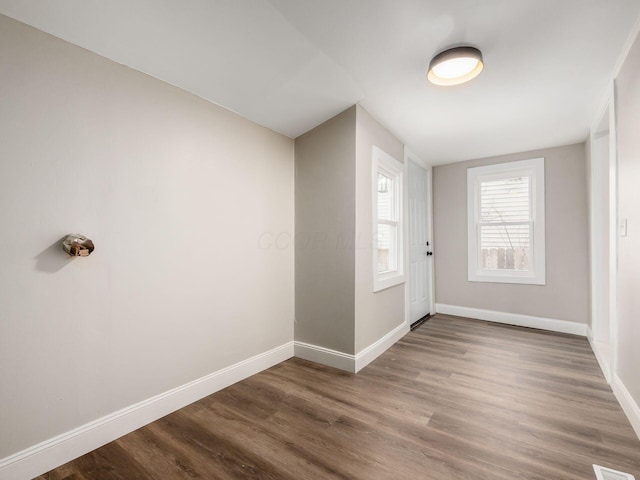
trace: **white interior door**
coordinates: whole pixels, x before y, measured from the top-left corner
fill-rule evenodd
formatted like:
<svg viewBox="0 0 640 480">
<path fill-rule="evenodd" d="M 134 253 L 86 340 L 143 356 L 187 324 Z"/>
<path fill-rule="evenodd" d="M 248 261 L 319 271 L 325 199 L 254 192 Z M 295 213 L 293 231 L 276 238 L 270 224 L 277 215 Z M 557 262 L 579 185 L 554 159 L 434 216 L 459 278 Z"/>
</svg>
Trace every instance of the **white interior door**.
<svg viewBox="0 0 640 480">
<path fill-rule="evenodd" d="M 432 279 L 433 249 L 431 231 L 431 211 L 430 172 L 409 159 L 408 168 L 408 202 L 409 226 L 408 230 L 409 246 L 409 323 L 414 323 L 432 312 Z"/>
</svg>

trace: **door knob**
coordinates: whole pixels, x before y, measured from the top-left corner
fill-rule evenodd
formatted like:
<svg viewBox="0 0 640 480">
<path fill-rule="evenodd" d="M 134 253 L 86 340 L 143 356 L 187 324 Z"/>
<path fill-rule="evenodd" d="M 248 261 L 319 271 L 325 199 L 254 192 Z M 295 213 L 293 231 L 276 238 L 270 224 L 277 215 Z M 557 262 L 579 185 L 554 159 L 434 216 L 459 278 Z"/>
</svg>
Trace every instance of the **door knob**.
<svg viewBox="0 0 640 480">
<path fill-rule="evenodd" d="M 433 255 L 433 252 L 429 251 L 425 253 L 427 254 L 425 255 L 429 256 Z"/>
</svg>

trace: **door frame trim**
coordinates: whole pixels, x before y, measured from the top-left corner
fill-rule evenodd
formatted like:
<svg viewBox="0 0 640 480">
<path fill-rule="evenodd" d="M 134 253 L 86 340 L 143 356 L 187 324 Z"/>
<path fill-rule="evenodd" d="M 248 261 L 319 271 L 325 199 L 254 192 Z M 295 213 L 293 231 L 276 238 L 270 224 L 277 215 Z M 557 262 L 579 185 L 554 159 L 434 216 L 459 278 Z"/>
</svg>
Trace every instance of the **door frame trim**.
<svg viewBox="0 0 640 480">
<path fill-rule="evenodd" d="M 606 119 L 609 127 L 609 189 L 608 206 L 609 222 L 608 226 L 609 242 L 609 289 L 607 293 L 609 297 L 609 353 L 608 364 L 604 359 L 601 352 L 596 353 L 596 357 L 608 383 L 611 384 L 617 372 L 617 346 L 618 342 L 617 295 L 618 220 L 617 195 L 617 159 L 616 108 L 615 82 L 611 81 L 608 86 L 606 96 L 599 112 L 590 129 L 590 161 L 588 166 L 590 183 L 589 188 L 589 253 L 591 269 L 590 291 L 591 297 L 591 304 L 589 340 L 595 352 L 598 348 L 597 339 L 593 338 L 594 324 L 598 319 L 595 315 L 595 297 L 601 293 L 596 291 L 596 285 L 602 281 L 600 272 L 593 268 L 600 253 L 594 250 L 594 239 L 599 227 L 594 224 L 593 218 L 596 199 L 593 183 L 599 180 L 593 176 L 594 168 L 593 147 L 600 124 Z"/>
<path fill-rule="evenodd" d="M 413 162 L 427 171 L 427 182 L 428 196 L 427 201 L 428 223 L 428 231 L 432 249 L 435 247 L 433 239 L 433 199 L 432 176 L 433 169 L 430 163 L 423 160 L 415 154 L 405 145 L 403 162 L 404 164 L 404 220 L 404 249 L 407 253 L 405 256 L 405 272 L 410 272 L 409 221 L 408 195 L 409 187 L 409 161 Z M 430 314 L 435 314 L 435 262 L 433 261 L 428 264 L 428 274 L 430 282 L 431 293 L 430 298 Z M 410 312 L 410 299 L 411 279 L 408 273 L 405 277 L 405 321 L 409 327 L 411 325 Z"/>
</svg>

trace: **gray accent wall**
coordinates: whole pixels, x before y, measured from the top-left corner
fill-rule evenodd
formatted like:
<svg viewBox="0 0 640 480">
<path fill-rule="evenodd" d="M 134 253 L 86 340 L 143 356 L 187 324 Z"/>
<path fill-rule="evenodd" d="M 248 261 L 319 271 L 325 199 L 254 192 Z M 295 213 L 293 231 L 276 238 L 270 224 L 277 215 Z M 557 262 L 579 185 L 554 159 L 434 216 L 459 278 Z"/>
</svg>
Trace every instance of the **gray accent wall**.
<svg viewBox="0 0 640 480">
<path fill-rule="evenodd" d="M 640 347 L 640 303 L 639 299 L 640 289 L 640 122 L 640 36 L 633 45 L 616 80 L 617 151 L 618 159 L 618 219 L 627 219 L 628 233 L 626 237 L 618 237 L 618 252 L 617 301 L 618 319 L 617 374 L 634 400 L 636 405 L 640 405 Z"/>
<path fill-rule="evenodd" d="M 358 104 L 295 140 L 296 190 L 296 311 L 295 340 L 347 354 L 354 355 L 376 342 L 405 321 L 404 284 L 373 293 L 372 204 L 372 149 L 374 145 L 403 163 L 403 145 Z"/>
<path fill-rule="evenodd" d="M 576 144 L 434 167 L 433 173 L 434 223 L 434 251 L 436 275 L 436 303 L 519 314 L 583 323 L 587 323 L 589 312 L 588 210 L 585 144 Z M 546 261 L 546 286 L 512 284 L 471 282 L 467 278 L 467 168 L 540 157 L 545 157 Z"/>
<path fill-rule="evenodd" d="M 292 242 L 273 244 L 274 234 L 294 230 L 294 141 L 184 91 L 0 15 L 0 216 L 2 223 L 0 245 L 0 459 L 92 421 L 292 341 L 294 318 L 294 251 Z M 97 246 L 91 257 L 71 259 L 62 252 L 61 237 L 74 232 L 85 233 Z"/>
<path fill-rule="evenodd" d="M 296 139 L 295 144 L 295 236 L 296 240 L 295 263 L 295 340 L 349 354 L 354 354 L 354 304 L 355 250 L 353 246 L 356 213 L 355 186 L 356 110 L 354 106 Z"/>
</svg>

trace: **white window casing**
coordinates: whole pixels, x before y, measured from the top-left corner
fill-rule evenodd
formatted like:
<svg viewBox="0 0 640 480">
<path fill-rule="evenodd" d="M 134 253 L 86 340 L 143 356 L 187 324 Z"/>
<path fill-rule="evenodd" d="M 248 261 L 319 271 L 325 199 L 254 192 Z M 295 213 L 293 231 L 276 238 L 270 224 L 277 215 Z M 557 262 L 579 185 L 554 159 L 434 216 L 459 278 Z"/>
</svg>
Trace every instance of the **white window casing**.
<svg viewBox="0 0 640 480">
<path fill-rule="evenodd" d="M 374 292 L 404 283 L 403 218 L 403 165 L 395 159 L 374 145 L 372 152 L 372 210 L 373 268 Z"/>
<path fill-rule="evenodd" d="M 489 282 L 545 285 L 545 202 L 544 157 L 526 160 L 469 168 L 467 172 L 468 232 L 468 280 L 475 282 Z"/>
</svg>

